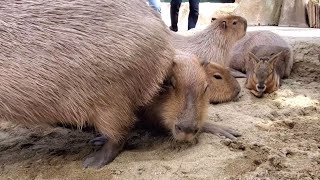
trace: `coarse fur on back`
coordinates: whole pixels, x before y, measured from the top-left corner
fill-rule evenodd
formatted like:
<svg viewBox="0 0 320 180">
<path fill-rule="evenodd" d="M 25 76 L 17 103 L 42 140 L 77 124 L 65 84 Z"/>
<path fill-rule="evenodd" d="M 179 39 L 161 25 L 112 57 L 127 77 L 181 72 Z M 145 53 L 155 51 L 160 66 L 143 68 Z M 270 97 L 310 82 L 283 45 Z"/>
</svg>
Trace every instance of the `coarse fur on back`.
<svg viewBox="0 0 320 180">
<path fill-rule="evenodd" d="M 233 45 L 246 34 L 247 22 L 243 17 L 231 15 L 216 18 L 212 18 L 211 24 L 205 29 L 193 35 L 188 36 L 184 36 L 177 34 L 179 33 L 172 32 L 173 36 L 173 43 L 175 48 L 186 52 L 194 54 L 202 60 L 214 62 L 227 67 L 229 66 L 229 52 Z"/>
<path fill-rule="evenodd" d="M 60 0 L 24 0 L 20 1 L 2 0 L 0 5 L 0 118 L 23 123 L 38 123 L 53 124 L 60 123 L 73 124 L 80 127 L 86 124 L 92 125 L 109 138 L 111 145 L 104 147 L 110 151 L 104 154 L 110 157 L 97 162 L 100 158 L 88 161 L 87 165 L 101 166 L 111 161 L 117 152 L 109 154 L 113 146 L 122 147 L 119 145 L 135 122 L 134 112 L 138 107 L 147 104 L 158 91 L 171 65 L 174 54 L 172 46 L 169 40 L 169 32 L 161 19 L 148 7 L 144 1 L 136 0 L 129 1 L 123 0 L 80 0 L 76 1 Z"/>
<path fill-rule="evenodd" d="M 293 64 L 293 54 L 292 49 L 288 43 L 279 35 L 270 31 L 262 30 L 264 31 L 255 31 L 249 32 L 240 40 L 234 46 L 231 51 L 231 57 L 230 68 L 234 69 L 241 72 L 245 73 L 246 69 L 246 63 L 249 58 L 249 52 L 256 46 L 264 45 L 266 49 L 264 50 L 265 54 L 270 53 L 268 54 L 277 53 L 281 51 L 284 50 L 284 51 L 280 58 L 280 59 L 284 58 L 282 62 L 286 63 L 284 72 L 283 77 L 281 74 L 281 78 L 288 78 L 290 74 Z M 274 46 L 274 48 L 271 47 Z"/>
</svg>

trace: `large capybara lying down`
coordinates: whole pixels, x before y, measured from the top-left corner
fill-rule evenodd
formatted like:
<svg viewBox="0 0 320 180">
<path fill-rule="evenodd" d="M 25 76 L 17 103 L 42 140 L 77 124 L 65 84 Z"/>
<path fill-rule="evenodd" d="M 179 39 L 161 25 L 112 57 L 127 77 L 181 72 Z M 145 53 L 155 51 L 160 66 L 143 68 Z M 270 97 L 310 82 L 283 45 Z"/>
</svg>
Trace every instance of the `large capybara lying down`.
<svg viewBox="0 0 320 180">
<path fill-rule="evenodd" d="M 179 51 L 175 57 L 171 72 L 167 76 L 158 95 L 154 97 L 151 103 L 139 109 L 137 116 L 139 120 L 139 124 L 150 127 L 167 131 L 178 141 L 185 141 L 189 142 L 194 140 L 200 132 L 205 132 L 224 136 L 228 138 L 234 139 L 241 134 L 231 129 L 212 124 L 205 121 L 207 114 L 207 110 L 209 103 L 208 95 L 210 96 L 209 88 L 221 85 L 210 80 L 214 75 L 221 72 L 220 65 L 213 63 L 201 63 L 196 56 Z M 101 145 L 108 141 L 108 138 L 102 135 L 95 138 L 90 141 L 93 145 Z M 220 91 L 217 87 L 216 98 L 217 102 L 225 97 L 224 93 L 228 94 L 228 91 Z M 229 89 L 229 86 L 224 87 Z"/>
<path fill-rule="evenodd" d="M 24 0 L 20 1 L 4 0 L 0 3 L 0 115 L 2 119 L 21 123 L 72 124 L 80 127 L 88 124 L 97 128 L 100 132 L 108 137 L 108 141 L 100 151 L 95 154 L 96 159 L 86 161 L 85 166 L 101 166 L 111 161 L 118 153 L 122 146 L 124 140 L 136 120 L 134 112 L 140 106 L 145 106 L 160 89 L 160 85 L 171 67 L 174 53 L 169 40 L 169 32 L 161 19 L 147 6 L 146 2 L 138 0 L 114 0 L 81 0 L 73 1 L 63 0 L 47 1 L 34 1 Z"/>
<path fill-rule="evenodd" d="M 211 124 L 202 127 L 207 100 L 205 99 L 208 82 L 204 68 L 198 73 L 194 73 L 195 80 L 181 87 L 179 83 L 184 83 L 187 77 L 176 77 L 171 73 L 176 71 L 178 61 L 169 40 L 169 32 L 159 17 L 142 1 L 137 0 L 129 1 L 122 0 L 116 1 L 107 0 L 103 1 L 88 0 L 70 1 L 65 0 L 47 1 L 7 1 L 0 2 L 0 40 L 1 44 L 0 53 L 0 114 L 2 119 L 27 124 L 70 124 L 80 127 L 87 125 L 94 127 L 109 140 L 101 148 L 84 162 L 85 167 L 100 167 L 110 162 L 117 156 L 136 121 L 135 112 L 142 107 L 148 107 L 153 98 L 161 91 L 161 84 L 167 79 L 177 79 L 172 82 L 174 91 L 167 91 L 172 102 L 177 98 L 174 112 L 168 109 L 161 123 L 171 130 L 175 138 L 179 140 L 192 140 L 199 130 L 231 137 L 238 134 Z M 181 121 L 174 121 L 168 118 L 178 116 Z M 175 111 L 188 112 L 183 116 Z M 186 68 L 187 72 L 192 71 L 193 68 Z M 195 72 L 200 68 L 193 70 Z"/>
</svg>

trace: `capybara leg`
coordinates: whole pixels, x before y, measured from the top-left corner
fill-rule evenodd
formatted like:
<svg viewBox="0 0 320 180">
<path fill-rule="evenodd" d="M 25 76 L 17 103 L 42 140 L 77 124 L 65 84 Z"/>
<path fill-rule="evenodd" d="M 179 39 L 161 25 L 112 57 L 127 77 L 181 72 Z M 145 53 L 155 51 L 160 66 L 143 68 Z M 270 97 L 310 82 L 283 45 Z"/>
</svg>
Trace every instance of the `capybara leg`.
<svg viewBox="0 0 320 180">
<path fill-rule="evenodd" d="M 232 140 L 235 140 L 237 136 L 238 137 L 242 135 L 238 132 L 229 128 L 220 126 L 218 125 L 213 124 L 206 122 L 205 122 L 203 127 L 202 128 L 202 132 L 214 134 L 220 136 L 224 136 Z"/>
<path fill-rule="evenodd" d="M 100 146 L 104 145 L 107 141 L 107 137 L 104 135 L 100 134 L 98 135 L 94 138 L 89 141 L 89 145 L 90 144 L 93 146 Z"/>
<path fill-rule="evenodd" d="M 85 160 L 83 165 L 84 165 L 85 168 L 92 167 L 96 168 L 100 168 L 109 163 L 113 161 L 118 154 L 119 154 L 123 147 L 124 143 L 124 141 L 116 142 L 114 140 L 110 139 L 108 139 L 108 141 L 97 151 L 93 153 Z"/>
<path fill-rule="evenodd" d="M 247 77 L 246 74 L 243 73 L 234 69 L 230 68 L 230 72 L 233 77 L 238 78 L 246 78 Z"/>
<path fill-rule="evenodd" d="M 97 129 L 98 129 L 102 136 L 100 138 L 96 139 L 96 143 L 104 144 L 98 151 L 93 153 L 86 159 L 84 163 L 84 167 L 92 167 L 99 168 L 113 161 L 115 157 L 119 154 L 123 147 L 128 134 L 131 129 L 134 125 L 136 119 L 133 112 L 125 109 L 113 108 L 109 107 L 108 109 L 98 108 L 96 112 L 96 119 L 94 119 L 95 125 Z M 104 139 L 106 141 L 103 143 Z M 93 139 L 93 143 L 95 142 Z"/>
</svg>

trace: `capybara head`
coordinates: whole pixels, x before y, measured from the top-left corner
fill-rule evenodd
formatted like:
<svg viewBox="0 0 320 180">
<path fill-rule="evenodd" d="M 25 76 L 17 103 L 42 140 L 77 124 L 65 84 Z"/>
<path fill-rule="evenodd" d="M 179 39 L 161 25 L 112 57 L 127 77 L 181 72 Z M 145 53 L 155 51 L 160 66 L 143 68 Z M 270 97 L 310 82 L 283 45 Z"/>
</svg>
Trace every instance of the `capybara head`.
<svg viewBox="0 0 320 180">
<path fill-rule="evenodd" d="M 239 82 L 232 75 L 228 69 L 216 63 L 210 63 L 206 66 L 206 72 L 208 76 L 209 89 L 209 93 L 208 91 L 210 103 L 215 104 L 230 101 L 236 99 L 241 90 L 241 88 Z"/>
<path fill-rule="evenodd" d="M 164 83 L 164 88 L 158 99 L 155 106 L 165 128 L 171 131 L 174 138 L 179 141 L 192 141 L 196 136 L 201 128 L 206 115 L 207 107 L 209 103 L 208 96 L 209 83 L 208 82 L 208 76 L 206 72 L 207 65 L 200 63 L 195 56 L 187 54 L 177 54 L 174 63 L 171 74 Z"/>
<path fill-rule="evenodd" d="M 234 41 L 231 43 L 235 43 L 238 40 L 245 36 L 247 28 L 247 23 L 246 19 L 240 16 L 228 15 L 227 16 L 223 16 L 216 18 L 213 17 L 211 20 L 211 27 L 212 25 L 214 29 L 217 29 L 217 32 L 224 33 L 225 36 L 227 37 L 229 41 Z"/>
<path fill-rule="evenodd" d="M 273 55 L 270 57 L 262 57 L 258 58 L 254 53 L 249 52 L 249 63 L 252 65 L 253 69 L 247 71 L 253 71 L 248 73 L 251 74 L 247 77 L 246 86 L 249 89 L 255 91 L 254 95 L 258 97 L 262 97 L 263 93 L 268 93 L 273 91 L 278 87 L 279 81 L 279 77 L 278 77 L 275 69 L 275 65 L 279 59 L 282 53 L 282 51 L 277 54 Z"/>
</svg>

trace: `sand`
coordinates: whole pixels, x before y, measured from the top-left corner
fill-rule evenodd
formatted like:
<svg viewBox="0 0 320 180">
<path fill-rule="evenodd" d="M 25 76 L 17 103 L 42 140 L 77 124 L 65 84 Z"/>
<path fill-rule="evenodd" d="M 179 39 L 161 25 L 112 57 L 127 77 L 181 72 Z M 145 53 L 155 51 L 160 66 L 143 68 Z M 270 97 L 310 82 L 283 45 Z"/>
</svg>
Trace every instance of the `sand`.
<svg viewBox="0 0 320 180">
<path fill-rule="evenodd" d="M 94 169 L 82 169 L 83 159 L 93 150 L 87 143 L 93 136 L 93 134 L 68 129 L 32 126 L 27 127 L 0 120 L 0 179 L 86 179 L 198 179 L 320 179 L 320 54 L 320 39 L 317 35 L 319 31 L 307 29 L 270 28 L 287 39 L 294 48 L 294 64 L 292 73 L 289 79 L 284 80 L 280 89 L 259 99 L 251 95 L 247 89 L 243 88 L 237 101 L 210 106 L 209 111 L 208 121 L 230 127 L 242 133 L 242 137 L 235 141 L 230 140 L 210 134 L 200 134 L 198 142 L 191 145 L 180 144 L 170 141 L 166 136 L 158 136 L 146 131 L 137 131 L 128 144 L 125 150 L 110 164 L 98 170 Z M 238 79 L 243 87 L 244 79 Z"/>
</svg>

